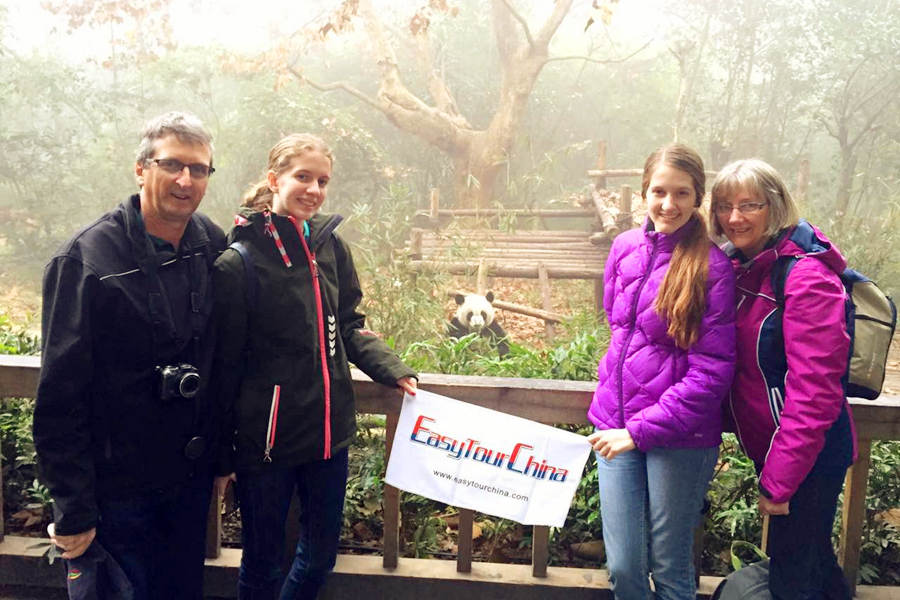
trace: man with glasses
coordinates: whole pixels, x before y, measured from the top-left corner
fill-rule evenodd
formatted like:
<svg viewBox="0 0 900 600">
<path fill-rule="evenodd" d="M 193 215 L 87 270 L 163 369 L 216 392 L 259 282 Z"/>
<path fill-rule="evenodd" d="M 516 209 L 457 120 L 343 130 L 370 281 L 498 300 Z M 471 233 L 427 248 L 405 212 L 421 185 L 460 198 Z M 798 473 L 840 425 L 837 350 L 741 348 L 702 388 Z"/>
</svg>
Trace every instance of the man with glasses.
<svg viewBox="0 0 900 600">
<path fill-rule="evenodd" d="M 213 289 L 209 270 L 226 243 L 221 229 L 197 211 L 213 170 L 211 136 L 195 116 L 172 112 L 153 119 L 145 126 L 134 169 L 140 191 L 73 237 L 53 257 L 45 269 L 43 293 L 43 358 L 34 416 L 34 436 L 41 476 L 54 498 L 54 541 L 70 562 L 69 579 L 81 577 L 92 556 L 114 559 L 133 586 L 135 600 L 201 599 L 206 517 L 212 488 L 211 449 L 215 423 L 205 394 L 213 349 L 209 326 Z"/>
</svg>

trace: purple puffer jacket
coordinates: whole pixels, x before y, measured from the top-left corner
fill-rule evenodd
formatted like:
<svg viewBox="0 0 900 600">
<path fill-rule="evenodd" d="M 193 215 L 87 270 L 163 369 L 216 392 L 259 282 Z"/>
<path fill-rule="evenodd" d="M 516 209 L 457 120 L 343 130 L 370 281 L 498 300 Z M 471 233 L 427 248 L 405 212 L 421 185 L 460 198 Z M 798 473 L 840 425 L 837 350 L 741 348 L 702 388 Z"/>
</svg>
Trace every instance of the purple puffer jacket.
<svg viewBox="0 0 900 600">
<path fill-rule="evenodd" d="M 735 305 L 734 276 L 731 264 L 722 251 L 710 242 L 706 307 L 697 342 L 687 350 L 679 348 L 667 332 L 667 321 L 656 313 L 654 304 L 676 244 L 696 222 L 692 220 L 671 235 L 649 230 L 649 218 L 642 228 L 627 231 L 616 238 L 610 251 L 604 274 L 604 305 L 611 331 L 610 347 L 598 366 L 598 386 L 588 412 L 588 418 L 599 429 L 627 428 L 638 450 L 646 451 L 656 447 L 697 448 L 717 446 L 721 442 L 723 402 L 731 385 L 735 362 Z"/>
</svg>

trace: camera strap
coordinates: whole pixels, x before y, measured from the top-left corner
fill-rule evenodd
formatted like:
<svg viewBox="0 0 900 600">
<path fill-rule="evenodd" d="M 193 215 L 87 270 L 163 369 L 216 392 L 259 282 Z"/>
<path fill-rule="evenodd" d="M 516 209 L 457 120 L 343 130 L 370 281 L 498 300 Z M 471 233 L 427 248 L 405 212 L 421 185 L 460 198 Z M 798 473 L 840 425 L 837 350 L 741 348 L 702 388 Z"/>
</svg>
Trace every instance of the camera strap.
<svg viewBox="0 0 900 600">
<path fill-rule="evenodd" d="M 171 265 L 176 269 L 181 261 L 188 262 L 188 308 L 190 312 L 191 337 L 189 342 L 188 361 L 198 367 L 201 356 L 200 339 L 207 322 L 203 310 L 210 285 L 210 251 L 208 242 L 201 247 L 190 245 L 186 248 L 179 248 L 173 258 L 160 263 L 159 255 L 155 252 L 147 256 L 141 267 L 147 278 L 148 290 L 148 309 L 151 322 L 154 364 L 160 365 L 167 360 L 159 352 L 165 340 L 178 340 L 177 323 L 166 288 L 159 273 L 160 268 Z M 204 394 L 198 394 L 191 399 L 193 411 L 191 429 L 191 437 L 184 450 L 185 456 L 193 461 L 204 453 L 206 444 L 203 433 Z M 188 227 L 202 227 L 201 223 L 192 219 Z M 178 362 L 186 357 L 171 357 Z M 179 355 L 183 348 L 178 348 Z"/>
</svg>

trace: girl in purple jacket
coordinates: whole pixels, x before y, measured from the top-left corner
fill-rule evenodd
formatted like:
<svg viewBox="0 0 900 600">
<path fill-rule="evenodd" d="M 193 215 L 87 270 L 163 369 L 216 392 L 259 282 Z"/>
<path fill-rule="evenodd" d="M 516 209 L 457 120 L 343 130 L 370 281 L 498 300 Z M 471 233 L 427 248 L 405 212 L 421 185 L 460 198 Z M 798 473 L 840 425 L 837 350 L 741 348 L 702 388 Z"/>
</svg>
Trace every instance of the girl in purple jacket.
<svg viewBox="0 0 900 600">
<path fill-rule="evenodd" d="M 721 169 L 712 187 L 712 228 L 731 242 L 725 248 L 733 260 L 737 279 L 737 366 L 734 384 L 727 407 L 742 446 L 759 471 L 759 513 L 771 515 L 767 550 L 770 555 L 769 588 L 775 600 L 847 599 L 851 598 L 830 541 L 838 497 L 846 470 L 853 460 L 855 440 L 852 419 L 841 381 L 847 367 L 849 344 L 845 318 L 845 291 L 839 275 L 847 266 L 839 251 L 818 229 L 797 217 L 797 209 L 780 175 L 768 163 L 754 159 L 734 162 Z M 785 260 L 792 265 L 783 281 L 780 303 L 773 288 L 773 269 L 785 272 Z"/>
<path fill-rule="evenodd" d="M 610 345 L 598 368 L 598 386 L 587 416 L 597 429 L 588 439 L 596 450 L 603 531 L 611 586 L 618 600 L 694 600 L 696 589 L 692 557 L 692 531 L 701 516 L 703 501 L 716 462 L 722 429 L 722 402 L 731 384 L 735 361 L 734 276 L 729 260 L 708 238 L 705 222 L 698 212 L 704 195 L 705 175 L 701 158 L 691 149 L 675 143 L 657 150 L 645 161 L 641 195 L 648 201 L 648 218 L 642 228 L 624 232 L 613 241 L 604 274 L 604 305 L 611 332 Z M 654 580 L 655 597 L 649 588 L 649 576 Z"/>
</svg>

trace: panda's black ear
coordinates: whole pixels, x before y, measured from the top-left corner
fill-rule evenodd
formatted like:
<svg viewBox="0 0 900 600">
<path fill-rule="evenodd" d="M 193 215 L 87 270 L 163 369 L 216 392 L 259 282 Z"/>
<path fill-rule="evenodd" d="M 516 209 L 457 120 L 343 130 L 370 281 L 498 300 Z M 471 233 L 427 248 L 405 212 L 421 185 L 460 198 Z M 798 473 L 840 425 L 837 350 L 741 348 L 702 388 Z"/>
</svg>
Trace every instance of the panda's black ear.
<svg viewBox="0 0 900 600">
<path fill-rule="evenodd" d="M 455 300 L 458 305 L 462 305 L 463 304 L 465 300 L 465 296 L 461 294 L 456 294 L 455 296 Z"/>
<path fill-rule="evenodd" d="M 485 298 L 489 303 L 493 303 L 494 299 L 494 295 L 493 295 L 492 291 L 488 291 L 485 296 Z"/>
</svg>

